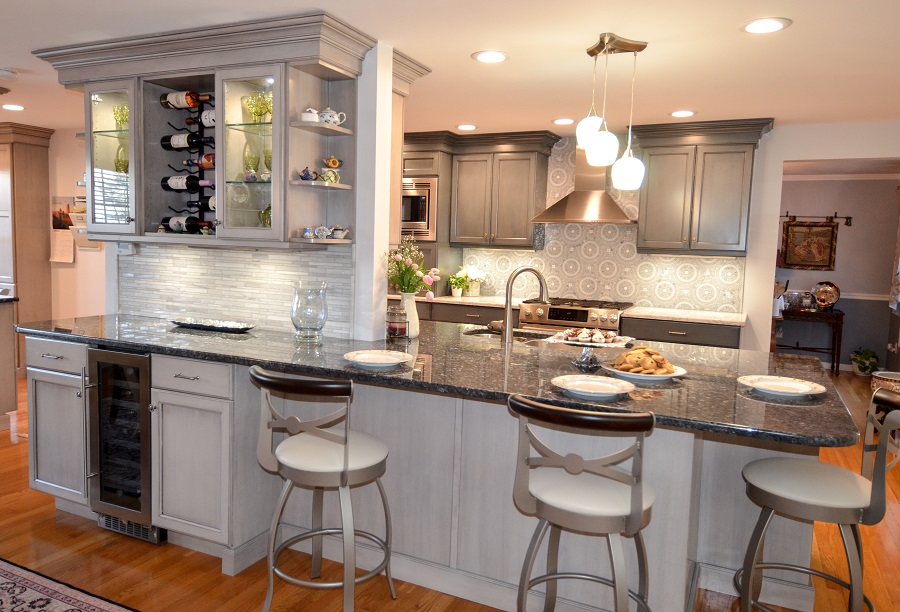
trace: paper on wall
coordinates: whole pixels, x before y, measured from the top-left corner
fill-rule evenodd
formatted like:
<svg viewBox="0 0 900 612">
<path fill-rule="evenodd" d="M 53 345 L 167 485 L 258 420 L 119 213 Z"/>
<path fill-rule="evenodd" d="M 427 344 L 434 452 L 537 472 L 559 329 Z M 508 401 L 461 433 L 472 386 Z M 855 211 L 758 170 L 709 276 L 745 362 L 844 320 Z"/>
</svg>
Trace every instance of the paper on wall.
<svg viewBox="0 0 900 612">
<path fill-rule="evenodd" d="M 63 230 L 53 229 L 51 237 L 51 252 L 50 261 L 61 263 L 74 263 L 74 239 L 71 233 L 68 229 Z"/>
</svg>

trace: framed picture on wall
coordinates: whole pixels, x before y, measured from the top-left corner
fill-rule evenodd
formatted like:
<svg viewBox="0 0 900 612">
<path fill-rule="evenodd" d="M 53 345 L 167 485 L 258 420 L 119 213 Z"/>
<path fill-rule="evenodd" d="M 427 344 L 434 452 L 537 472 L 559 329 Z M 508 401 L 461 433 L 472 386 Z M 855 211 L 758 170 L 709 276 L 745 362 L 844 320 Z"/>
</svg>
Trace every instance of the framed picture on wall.
<svg viewBox="0 0 900 612">
<path fill-rule="evenodd" d="M 784 263 L 779 267 L 800 269 L 819 270 L 834 270 L 838 223 L 829 221 L 823 222 L 808 222 L 788 221 L 783 224 L 781 255 Z"/>
</svg>

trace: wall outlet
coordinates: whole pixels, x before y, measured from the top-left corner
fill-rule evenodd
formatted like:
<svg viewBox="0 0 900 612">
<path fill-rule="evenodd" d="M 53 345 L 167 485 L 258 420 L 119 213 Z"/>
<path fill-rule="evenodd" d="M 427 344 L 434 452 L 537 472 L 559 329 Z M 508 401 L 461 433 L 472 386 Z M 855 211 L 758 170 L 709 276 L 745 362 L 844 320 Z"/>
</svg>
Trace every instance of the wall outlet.
<svg viewBox="0 0 900 612">
<path fill-rule="evenodd" d="M 116 252 L 118 256 L 127 255 L 135 255 L 137 251 L 136 245 L 133 243 L 121 242 L 117 242 L 117 248 Z"/>
</svg>

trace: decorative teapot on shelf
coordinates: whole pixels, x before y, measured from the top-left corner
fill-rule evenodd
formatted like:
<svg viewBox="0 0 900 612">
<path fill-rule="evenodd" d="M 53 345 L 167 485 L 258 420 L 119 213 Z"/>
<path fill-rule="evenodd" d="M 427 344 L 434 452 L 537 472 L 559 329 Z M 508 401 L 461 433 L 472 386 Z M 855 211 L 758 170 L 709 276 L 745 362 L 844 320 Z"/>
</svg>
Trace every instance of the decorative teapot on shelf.
<svg viewBox="0 0 900 612">
<path fill-rule="evenodd" d="M 319 122 L 319 111 L 313 108 L 308 108 L 303 112 L 301 114 L 301 120 L 311 122 Z"/>
<path fill-rule="evenodd" d="M 346 114 L 342 112 L 337 112 L 328 107 L 327 108 L 319 112 L 319 120 L 327 124 L 334 125 L 339 125 L 346 120 Z"/>
</svg>

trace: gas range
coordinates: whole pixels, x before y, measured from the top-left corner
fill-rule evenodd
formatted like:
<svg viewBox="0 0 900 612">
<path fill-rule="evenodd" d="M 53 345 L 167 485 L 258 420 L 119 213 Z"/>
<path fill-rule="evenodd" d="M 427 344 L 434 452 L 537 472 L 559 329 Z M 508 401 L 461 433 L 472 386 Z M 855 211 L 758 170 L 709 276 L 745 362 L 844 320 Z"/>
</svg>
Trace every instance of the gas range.
<svg viewBox="0 0 900 612">
<path fill-rule="evenodd" d="M 621 313 L 633 305 L 632 303 L 597 300 L 585 300 L 569 298 L 550 298 L 548 302 L 542 302 L 538 299 L 531 299 L 523 301 L 519 308 L 519 328 L 555 326 L 559 328 L 574 327 L 611 330 L 618 330 Z"/>
</svg>

